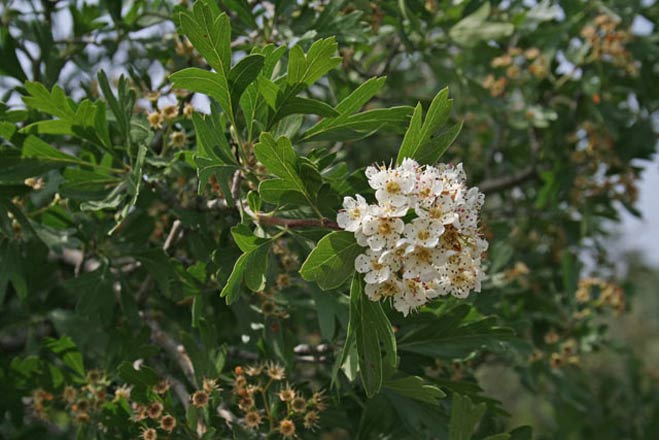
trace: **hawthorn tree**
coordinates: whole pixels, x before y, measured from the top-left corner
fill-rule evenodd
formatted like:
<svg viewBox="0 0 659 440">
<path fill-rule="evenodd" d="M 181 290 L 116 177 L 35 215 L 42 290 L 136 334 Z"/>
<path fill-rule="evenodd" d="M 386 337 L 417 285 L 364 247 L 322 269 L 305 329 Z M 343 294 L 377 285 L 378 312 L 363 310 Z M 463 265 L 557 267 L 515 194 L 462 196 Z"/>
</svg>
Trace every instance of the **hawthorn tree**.
<svg viewBox="0 0 659 440">
<path fill-rule="evenodd" d="M 492 2 L 408 1 L 113 1 L 3 1 L 0 11 L 0 150 L 0 384 L 3 437 L 11 438 L 289 438 L 532 439 L 534 426 L 510 426 L 503 404 L 482 390 L 476 373 L 494 364 L 516 372 L 524 387 L 543 398 L 553 424 L 535 432 L 535 438 L 644 438 L 657 429 L 659 398 L 656 381 L 633 351 L 614 342 L 600 318 L 627 312 L 632 288 L 616 282 L 606 236 L 622 209 L 636 215 L 636 185 L 641 171 L 634 159 L 648 159 L 656 150 L 658 52 L 653 27 L 659 6 L 635 1 Z M 586 365 L 593 352 L 611 352 L 622 364 L 617 381 Z"/>
</svg>

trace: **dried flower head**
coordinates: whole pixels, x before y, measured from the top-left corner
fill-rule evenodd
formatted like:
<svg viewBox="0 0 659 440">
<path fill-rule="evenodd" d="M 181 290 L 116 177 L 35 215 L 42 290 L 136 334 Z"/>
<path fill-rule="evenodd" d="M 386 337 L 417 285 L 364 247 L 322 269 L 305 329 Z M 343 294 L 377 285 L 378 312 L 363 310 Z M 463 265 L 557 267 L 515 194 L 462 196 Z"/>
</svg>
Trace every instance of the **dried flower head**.
<svg viewBox="0 0 659 440">
<path fill-rule="evenodd" d="M 183 109 L 183 114 L 186 119 L 191 119 L 194 112 L 194 108 L 190 103 L 186 103 Z"/>
<path fill-rule="evenodd" d="M 258 427 L 262 422 L 262 418 L 260 414 L 256 411 L 250 411 L 245 414 L 244 420 L 245 426 L 249 429 L 254 429 Z"/>
<path fill-rule="evenodd" d="M 147 408 L 143 405 L 133 402 L 132 408 L 133 410 L 133 419 L 136 421 L 140 421 L 144 420 L 148 417 L 147 412 Z"/>
<path fill-rule="evenodd" d="M 289 419 L 285 419 L 281 421 L 280 420 L 279 428 L 279 432 L 283 437 L 287 438 L 291 438 L 295 436 L 296 429 L 295 425 L 293 421 Z"/>
<path fill-rule="evenodd" d="M 292 401 L 291 404 L 291 408 L 294 412 L 298 413 L 302 413 L 306 411 L 307 407 L 307 400 L 300 396 L 296 396 Z"/>
<path fill-rule="evenodd" d="M 172 415 L 166 414 L 160 420 L 160 426 L 162 430 L 170 433 L 176 428 L 176 424 L 177 424 L 176 420 Z"/>
<path fill-rule="evenodd" d="M 254 407 L 255 403 L 254 399 L 250 396 L 245 396 L 240 399 L 238 405 L 240 409 L 244 412 L 250 411 L 253 407 Z"/>
<path fill-rule="evenodd" d="M 303 426 L 308 430 L 313 430 L 318 427 L 318 422 L 320 418 L 318 412 L 314 411 L 309 411 L 304 417 L 303 422 Z"/>
<path fill-rule="evenodd" d="M 163 117 L 160 112 L 152 112 L 147 115 L 147 120 L 152 129 L 161 129 L 164 121 Z"/>
<path fill-rule="evenodd" d="M 44 187 L 44 183 L 43 178 L 39 177 L 39 178 L 30 177 L 30 178 L 25 179 L 24 182 L 25 185 L 30 187 L 34 190 L 39 190 L 43 188 Z"/>
<path fill-rule="evenodd" d="M 199 408 L 205 407 L 208 403 L 209 399 L 208 393 L 202 390 L 197 390 L 191 397 L 192 404 L 196 407 Z"/>
<path fill-rule="evenodd" d="M 114 395 L 114 400 L 117 401 L 121 399 L 129 400 L 131 395 L 132 387 L 127 385 L 128 384 L 124 384 L 116 389 Z"/>
<path fill-rule="evenodd" d="M 74 387 L 70 386 L 67 385 L 64 389 L 62 393 L 62 397 L 65 402 L 69 403 L 73 403 L 75 400 L 77 396 L 77 391 Z"/>
<path fill-rule="evenodd" d="M 296 391 L 289 385 L 291 384 L 286 384 L 286 386 L 281 389 L 279 393 L 279 397 L 281 401 L 287 402 L 291 402 L 295 397 L 296 395 Z"/>
<path fill-rule="evenodd" d="M 325 392 L 324 391 L 321 391 L 313 393 L 311 400 L 312 405 L 319 411 L 324 411 L 327 407 Z"/>
<path fill-rule="evenodd" d="M 171 384 L 168 380 L 164 379 L 160 381 L 153 387 L 153 391 L 160 395 L 162 395 L 166 393 L 169 389 Z"/>
<path fill-rule="evenodd" d="M 176 148 L 182 148 L 185 146 L 187 138 L 185 132 L 181 131 L 175 131 L 170 134 L 170 141 L 172 145 Z"/>
<path fill-rule="evenodd" d="M 163 411 L 163 407 L 162 403 L 158 402 L 152 402 L 148 407 L 147 411 L 148 417 L 155 420 L 155 419 L 159 419 L 161 416 Z"/>
<path fill-rule="evenodd" d="M 179 109 L 178 105 L 174 104 L 170 105 L 168 105 L 163 108 L 161 113 L 164 120 L 169 121 L 173 120 L 179 116 Z"/>
<path fill-rule="evenodd" d="M 219 389 L 219 387 L 217 383 L 217 379 L 204 378 L 202 382 L 202 387 L 205 392 L 209 394 Z"/>
<path fill-rule="evenodd" d="M 265 367 L 266 373 L 272 380 L 277 381 L 283 380 L 285 377 L 285 368 L 280 365 L 274 362 L 268 362 Z"/>
<path fill-rule="evenodd" d="M 263 373 L 263 365 L 259 364 L 254 364 L 245 368 L 245 373 L 249 376 L 257 376 Z"/>
<path fill-rule="evenodd" d="M 141 436 L 142 440 L 157 440 L 157 434 L 155 429 L 151 428 L 142 428 L 142 431 Z"/>
</svg>

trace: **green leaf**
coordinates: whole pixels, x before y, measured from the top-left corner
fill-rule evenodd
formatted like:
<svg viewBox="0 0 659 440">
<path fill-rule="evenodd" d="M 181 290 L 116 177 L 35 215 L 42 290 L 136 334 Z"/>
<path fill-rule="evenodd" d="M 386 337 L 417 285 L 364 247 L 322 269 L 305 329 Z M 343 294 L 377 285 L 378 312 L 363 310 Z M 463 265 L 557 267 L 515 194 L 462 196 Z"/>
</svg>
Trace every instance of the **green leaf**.
<svg viewBox="0 0 659 440">
<path fill-rule="evenodd" d="M 31 96 L 23 96 L 23 101 L 27 106 L 43 112 L 47 113 L 65 120 L 73 120 L 75 117 L 75 113 L 62 88 L 55 85 L 50 93 L 42 83 L 27 81 L 24 87 Z"/>
<path fill-rule="evenodd" d="M 353 233 L 345 231 L 335 231 L 326 235 L 321 239 L 300 268 L 300 274 L 305 280 L 317 282 L 320 288 L 324 290 L 334 289 L 342 285 L 354 272 L 354 264 L 355 258 L 364 250 L 357 244 Z"/>
<path fill-rule="evenodd" d="M 449 36 L 457 43 L 466 47 L 472 47 L 483 41 L 494 40 L 511 35 L 515 29 L 513 23 L 495 22 L 486 21 L 490 13 L 490 3 L 486 1 L 472 14 L 464 18 L 453 26 L 449 32 Z"/>
<path fill-rule="evenodd" d="M 240 224 L 231 228 L 231 233 L 233 238 L 235 242 L 238 246 L 243 252 L 248 252 L 255 249 L 270 240 L 263 238 L 255 236 L 251 229 L 245 224 Z"/>
<path fill-rule="evenodd" d="M 259 291 L 265 289 L 267 266 L 272 239 L 263 239 L 253 236 L 249 236 L 245 226 L 239 226 L 232 229 L 232 234 L 236 242 L 244 253 L 238 258 L 230 275 L 220 295 L 226 298 L 227 304 L 232 304 L 239 298 L 243 284 L 252 291 Z"/>
<path fill-rule="evenodd" d="M 225 285 L 221 291 L 219 296 L 226 298 L 226 303 L 229 305 L 235 302 L 239 297 L 242 290 L 242 285 L 245 269 L 245 262 L 248 257 L 248 253 L 244 253 L 238 258 L 228 279 Z"/>
<path fill-rule="evenodd" d="M 223 71 L 213 72 L 194 67 L 190 67 L 174 73 L 169 77 L 175 87 L 185 89 L 195 93 L 200 93 L 208 95 L 217 101 L 228 116 L 231 122 L 235 125 L 234 116 L 227 78 Z"/>
<path fill-rule="evenodd" d="M 269 133 L 265 132 L 260 135 L 260 142 L 256 144 L 254 148 L 256 157 L 268 170 L 272 174 L 286 180 L 294 182 L 299 182 L 300 190 L 303 191 L 303 185 L 297 170 L 298 166 L 298 158 L 289 139 L 283 136 L 276 139 Z"/>
<path fill-rule="evenodd" d="M 397 365 L 396 342 L 390 322 L 382 309 L 381 303 L 369 300 L 363 291 L 363 285 L 360 276 L 355 273 L 351 284 L 350 301 L 349 339 L 355 337 L 359 361 L 360 377 L 367 396 L 371 398 L 379 392 L 385 379 L 393 374 Z"/>
<path fill-rule="evenodd" d="M 301 166 L 300 160 L 295 152 L 289 139 L 283 136 L 276 139 L 269 133 L 265 132 L 260 135 L 260 141 L 254 147 L 256 158 L 267 167 L 268 171 L 279 178 L 262 181 L 259 187 L 259 192 L 263 200 L 275 203 L 292 203 L 314 205 L 314 198 L 309 191 L 300 172 Z"/>
<path fill-rule="evenodd" d="M 81 378 L 85 377 L 85 370 L 81 353 L 78 351 L 77 347 L 71 338 L 67 336 L 65 336 L 58 339 L 48 338 L 46 341 L 46 347 L 61 358 L 65 365 L 66 365 Z"/>
<path fill-rule="evenodd" d="M 231 35 L 230 21 L 228 17 L 225 13 L 217 14 L 217 9 L 210 6 L 205 0 L 195 2 L 192 12 L 188 11 L 182 12 L 180 16 L 180 21 L 183 32 L 190 40 L 192 44 L 206 60 L 211 67 L 218 73 L 222 73 L 225 77 L 229 75 L 229 71 L 231 63 L 231 49 L 230 45 Z"/>
<path fill-rule="evenodd" d="M 10 281 L 17 296 L 22 300 L 26 299 L 28 295 L 28 288 L 23 268 L 21 262 L 24 261 L 19 244 L 13 241 L 3 240 L 0 244 L 0 262 L 2 265 L 2 270 L 0 270 L 0 304 L 4 304 L 4 298 Z"/>
<path fill-rule="evenodd" d="M 412 112 L 412 107 L 406 106 L 399 106 L 383 109 L 375 109 L 359 113 L 345 117 L 339 117 L 332 119 L 325 119 L 320 121 L 319 125 L 313 127 L 302 135 L 301 141 L 320 141 L 325 140 L 338 141 L 355 140 L 364 138 L 371 135 L 380 130 L 386 129 L 403 132 L 409 120 L 409 116 Z M 318 126 L 326 121 L 333 122 L 326 125 Z"/>
<path fill-rule="evenodd" d="M 339 113 L 329 105 L 323 102 L 318 100 L 299 97 L 291 97 L 278 109 L 276 116 L 271 123 L 273 124 L 289 115 L 296 114 L 313 114 L 325 117 L 334 117 L 339 115 Z"/>
<path fill-rule="evenodd" d="M 81 164 L 85 165 L 86 163 L 73 156 L 62 152 L 43 141 L 35 136 L 29 135 L 25 140 L 23 144 L 22 157 L 38 159 L 44 162 L 48 162 L 64 166 L 68 164 Z"/>
<path fill-rule="evenodd" d="M 151 368 L 143 364 L 137 369 L 134 368 L 132 363 L 124 360 L 117 368 L 118 373 L 122 380 L 130 384 L 142 387 L 147 387 L 155 385 L 159 382 L 160 379 L 158 374 Z"/>
<path fill-rule="evenodd" d="M 426 383 L 423 378 L 416 376 L 405 376 L 399 378 L 387 380 L 384 384 L 385 388 L 407 397 L 434 405 L 438 405 L 438 400 L 443 398 L 447 395 L 443 391 L 436 386 Z"/>
<path fill-rule="evenodd" d="M 486 403 L 481 403 L 475 406 L 469 398 L 454 392 L 452 401 L 451 416 L 449 426 L 449 440 L 470 440 L 478 424 L 486 410 Z"/>
<path fill-rule="evenodd" d="M 422 108 L 420 102 L 416 107 L 398 154 L 397 163 L 401 163 L 404 158 L 412 158 L 423 164 L 433 164 L 439 159 L 460 131 L 461 124 L 452 127 L 444 133 L 438 134 L 439 129 L 448 121 L 452 106 L 452 100 L 448 98 L 448 89 L 444 88 L 437 94 L 431 103 L 425 118 L 422 124 Z"/>
<path fill-rule="evenodd" d="M 0 29 L 0 59 L 2 59 L 2 63 L 0 63 L 0 73 L 14 77 L 20 81 L 25 81 L 26 76 L 17 57 L 15 40 L 11 35 L 9 31 L 9 26 L 3 26 Z"/>
<path fill-rule="evenodd" d="M 220 118 L 215 115 L 207 115 L 203 116 L 197 113 L 193 113 L 192 119 L 195 130 L 197 145 L 197 156 L 211 159 L 215 159 L 225 164 L 232 164 L 237 165 L 234 155 L 224 133 L 224 129 L 220 122 Z"/>
<path fill-rule="evenodd" d="M 263 67 L 265 59 L 263 55 L 257 54 L 252 54 L 244 58 L 233 67 L 229 74 L 228 80 L 231 98 L 235 109 L 239 102 L 241 96 L 247 87 L 255 81 Z"/>
<path fill-rule="evenodd" d="M 367 397 L 371 398 L 380 392 L 383 380 L 383 371 L 382 358 L 378 333 L 374 327 L 372 308 L 367 302 L 371 302 L 366 297 L 363 291 L 362 282 L 356 272 L 353 277 L 350 293 L 351 307 L 350 322 L 354 325 L 354 329 L 359 359 L 360 375 Z M 373 303 L 380 307 L 379 303 Z"/>
<path fill-rule="evenodd" d="M 285 179 L 276 178 L 274 179 L 270 179 L 260 182 L 258 190 L 259 194 L 264 201 L 278 205 L 292 204 L 297 205 L 304 205 L 309 203 L 308 199 L 304 194 L 300 192 L 300 188 L 299 184 Z"/>
<path fill-rule="evenodd" d="M 133 113 L 136 96 L 133 90 L 128 88 L 128 83 L 126 77 L 121 75 L 118 82 L 117 91 L 117 98 L 113 93 L 106 75 L 104 71 L 100 70 L 98 74 L 98 79 L 99 85 L 107 102 L 109 107 L 114 115 L 121 134 L 123 139 L 124 143 L 128 144 L 133 142 L 131 135 L 131 118 Z"/>
<path fill-rule="evenodd" d="M 423 312 L 408 320 L 407 331 L 401 335 L 398 345 L 400 350 L 427 356 L 448 359 L 464 358 L 481 349 L 498 350 L 505 348 L 505 342 L 512 340 L 513 330 L 496 326 L 496 318 L 492 317 L 473 319 L 467 319 L 472 309 L 468 304 L 461 304 L 444 311 L 438 316 L 432 313 Z"/>
<path fill-rule="evenodd" d="M 375 77 L 368 80 L 362 84 L 355 90 L 338 104 L 335 109 L 338 114 L 338 116 L 321 120 L 304 133 L 304 138 L 309 138 L 320 132 L 326 131 L 342 123 L 351 115 L 358 110 L 372 98 L 381 88 L 384 84 L 386 77 L 379 78 Z"/>
<path fill-rule="evenodd" d="M 313 43 L 306 55 L 298 44 L 290 50 L 289 56 L 288 73 L 288 80 L 289 84 L 303 83 L 309 86 L 314 83 L 342 61 L 342 57 L 335 57 L 337 50 L 337 44 L 334 37 L 318 40 Z"/>
</svg>

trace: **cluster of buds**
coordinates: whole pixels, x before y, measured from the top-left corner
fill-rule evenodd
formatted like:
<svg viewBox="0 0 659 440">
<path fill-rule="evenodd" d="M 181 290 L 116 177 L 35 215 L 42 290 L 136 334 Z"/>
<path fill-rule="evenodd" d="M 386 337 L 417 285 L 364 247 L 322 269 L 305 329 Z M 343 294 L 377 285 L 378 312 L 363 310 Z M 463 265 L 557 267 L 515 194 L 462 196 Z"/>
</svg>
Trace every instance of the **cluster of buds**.
<svg viewBox="0 0 659 440">
<path fill-rule="evenodd" d="M 25 400 L 37 418 L 48 421 L 51 411 L 66 410 L 76 424 L 85 424 L 96 418 L 103 409 L 104 404 L 110 401 L 108 390 L 109 383 L 103 373 L 97 370 L 90 370 L 87 375 L 85 382 L 79 386 L 67 385 L 58 393 L 37 389 L 32 392 L 31 397 Z M 128 389 L 125 385 L 123 389 Z"/>
<path fill-rule="evenodd" d="M 434 298 L 450 294 L 458 298 L 466 298 L 472 290 L 479 292 L 484 275 L 481 265 L 481 257 L 488 247 L 479 230 L 479 214 L 485 196 L 476 189 L 467 187 L 465 174 L 461 165 L 420 166 L 415 160 L 405 159 L 398 167 L 367 167 L 366 174 L 370 185 L 375 191 L 376 204 L 370 204 L 361 196 L 345 197 L 342 210 L 337 217 L 337 223 L 341 228 L 354 233 L 358 244 L 368 249 L 355 260 L 355 269 L 364 275 L 366 294 L 371 301 L 392 300 L 394 308 L 406 315 Z"/>
<path fill-rule="evenodd" d="M 147 120 L 152 129 L 156 130 L 167 129 L 168 139 L 169 145 L 179 149 L 184 148 L 188 140 L 185 131 L 175 128 L 176 122 L 181 116 L 187 119 L 191 119 L 194 112 L 194 107 L 189 103 L 182 104 L 181 103 L 165 105 L 160 109 L 158 105 L 158 100 L 160 97 L 160 93 L 156 91 L 147 92 L 145 96 L 151 103 L 153 110 L 147 114 Z M 179 108 L 183 105 L 182 113 Z M 179 97 L 186 97 L 187 93 Z M 178 89 L 174 92 L 178 95 Z"/>
<path fill-rule="evenodd" d="M 615 151 L 614 138 L 605 128 L 589 121 L 587 121 L 581 125 L 579 130 L 569 136 L 568 141 L 575 144 L 575 150 L 572 154 L 572 158 L 579 167 L 579 174 L 575 179 L 570 198 L 575 206 L 581 206 L 584 198 L 598 197 L 605 196 L 611 199 L 619 200 L 630 205 L 635 203 L 638 197 L 637 174 L 633 167 L 623 162 Z"/>
<path fill-rule="evenodd" d="M 502 55 L 494 58 L 491 63 L 491 66 L 496 69 L 505 69 L 505 77 L 511 80 L 519 78 L 524 72 L 528 72 L 534 77 L 541 80 L 547 76 L 549 69 L 549 61 L 547 57 L 541 53 L 539 49 L 535 47 L 531 47 L 525 50 L 517 47 L 511 47 Z"/>
<path fill-rule="evenodd" d="M 567 365 L 579 365 L 581 361 L 578 351 L 578 345 L 576 340 L 572 338 L 562 339 L 555 330 L 551 330 L 543 336 L 546 347 L 544 351 L 537 348 L 535 348 L 530 356 L 529 361 L 532 363 L 542 362 L 546 359 L 549 367 L 553 369 L 557 369 Z"/>
<path fill-rule="evenodd" d="M 248 429 L 265 433 L 269 435 L 278 434 L 286 438 L 293 438 L 297 436 L 298 429 L 314 430 L 318 425 L 320 413 L 326 409 L 325 395 L 321 392 L 313 393 L 311 397 L 306 397 L 296 388 L 285 382 L 286 376 L 285 370 L 281 365 L 271 362 L 244 367 L 238 365 L 234 370 L 235 377 L 233 391 L 238 409 L 242 416 L 242 423 Z"/>
<path fill-rule="evenodd" d="M 638 74 L 638 67 L 630 52 L 625 45 L 632 39 L 628 31 L 618 29 L 619 20 L 616 19 L 606 14 L 601 14 L 582 28 L 580 33 L 582 37 L 591 48 L 590 53 L 591 59 L 608 61 L 619 67 L 624 68 L 628 74 L 634 76 Z"/>
<path fill-rule="evenodd" d="M 590 313 L 591 307 L 598 309 L 609 307 L 619 313 L 624 312 L 625 308 L 624 292 L 620 285 L 597 278 L 585 278 L 580 280 L 575 295 L 577 302 L 584 308 L 578 312 L 577 317 L 585 317 Z"/>
<path fill-rule="evenodd" d="M 169 435 L 177 429 L 177 421 L 176 417 L 166 412 L 164 403 L 171 384 L 166 380 L 162 380 L 152 387 L 152 393 L 150 393 L 148 402 L 141 403 L 131 402 L 132 412 L 132 420 L 141 425 L 141 438 L 144 440 L 157 440 L 159 430 Z M 124 396 L 128 401 L 131 396 Z"/>
</svg>

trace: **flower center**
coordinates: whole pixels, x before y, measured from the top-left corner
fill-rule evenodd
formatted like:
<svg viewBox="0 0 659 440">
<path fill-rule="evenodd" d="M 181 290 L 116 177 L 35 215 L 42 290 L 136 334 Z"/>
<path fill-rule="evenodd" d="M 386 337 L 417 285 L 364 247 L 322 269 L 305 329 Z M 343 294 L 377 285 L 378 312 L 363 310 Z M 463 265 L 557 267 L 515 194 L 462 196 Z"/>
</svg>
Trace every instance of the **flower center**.
<svg viewBox="0 0 659 440">
<path fill-rule="evenodd" d="M 349 211 L 351 212 L 349 213 L 350 217 L 352 220 L 356 220 L 360 218 L 361 216 L 361 212 L 360 208 L 355 208 Z"/>
<path fill-rule="evenodd" d="M 395 181 L 391 181 L 387 182 L 386 187 L 387 192 L 393 194 L 397 194 L 401 192 L 401 189 L 399 184 Z"/>
<path fill-rule="evenodd" d="M 417 238 L 422 241 L 425 241 L 429 239 L 430 237 L 430 232 L 427 230 L 422 230 L 417 233 Z"/>
<path fill-rule="evenodd" d="M 424 248 L 421 248 L 416 251 L 416 255 L 417 259 L 423 263 L 428 264 L 432 263 L 432 254 L 429 250 Z"/>
<path fill-rule="evenodd" d="M 387 235 L 391 234 L 392 230 L 391 224 L 387 221 L 381 221 L 378 230 L 381 235 Z"/>
</svg>

